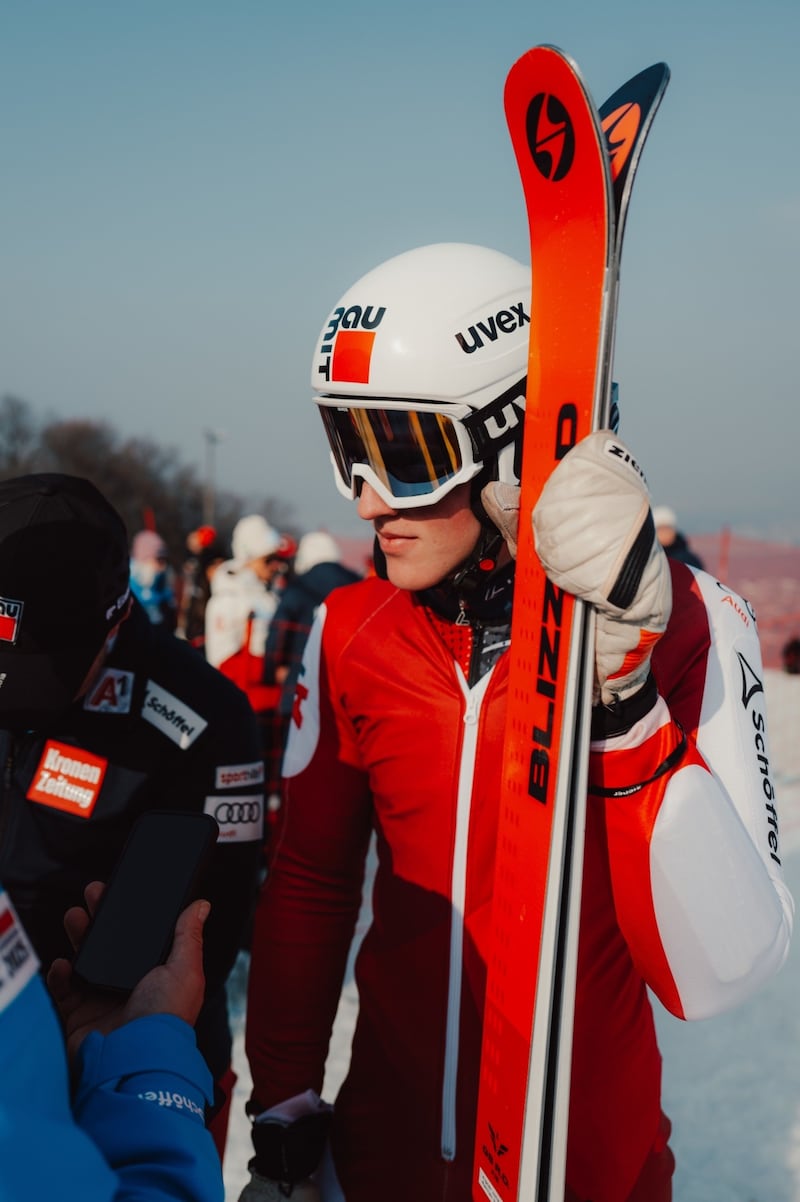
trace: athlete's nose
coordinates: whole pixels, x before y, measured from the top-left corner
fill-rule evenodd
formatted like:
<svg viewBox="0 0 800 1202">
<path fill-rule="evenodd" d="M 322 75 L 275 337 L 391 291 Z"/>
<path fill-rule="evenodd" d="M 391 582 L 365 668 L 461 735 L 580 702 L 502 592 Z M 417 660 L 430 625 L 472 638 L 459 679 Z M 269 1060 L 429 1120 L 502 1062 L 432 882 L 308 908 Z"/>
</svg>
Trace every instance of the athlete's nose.
<svg viewBox="0 0 800 1202">
<path fill-rule="evenodd" d="M 398 512 L 385 503 L 373 487 L 363 480 L 357 502 L 357 513 L 360 518 L 369 521 L 375 520 L 377 518 Z"/>
</svg>

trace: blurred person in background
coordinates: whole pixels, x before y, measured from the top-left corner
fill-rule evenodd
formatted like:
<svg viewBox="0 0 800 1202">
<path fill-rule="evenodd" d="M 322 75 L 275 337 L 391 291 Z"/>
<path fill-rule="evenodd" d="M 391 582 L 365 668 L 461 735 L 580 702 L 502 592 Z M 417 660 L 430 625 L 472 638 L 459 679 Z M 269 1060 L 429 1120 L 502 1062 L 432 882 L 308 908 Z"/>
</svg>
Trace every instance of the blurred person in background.
<svg viewBox="0 0 800 1202">
<path fill-rule="evenodd" d="M 210 594 L 211 580 L 215 570 L 226 558 L 223 546 L 214 527 L 203 525 L 190 532 L 186 540 L 187 555 L 182 567 L 177 589 L 178 597 L 176 634 L 198 648 L 203 648 L 205 640 L 205 612 Z"/>
<path fill-rule="evenodd" d="M 264 661 L 264 683 L 281 687 L 279 707 L 282 748 L 288 731 L 297 682 L 300 674 L 304 647 L 318 608 L 328 595 L 335 589 L 358 581 L 362 577 L 341 563 L 341 551 L 334 538 L 324 530 L 305 533 L 299 540 L 293 566 L 270 624 L 266 641 Z M 280 790 L 280 764 L 276 763 L 266 782 L 267 803 L 270 814 L 274 813 Z"/>
<path fill-rule="evenodd" d="M 259 727 L 265 778 L 273 782 L 279 773 L 282 744 L 279 705 L 281 689 L 277 683 L 264 683 L 264 658 L 267 636 L 297 545 L 291 537 L 280 533 L 259 513 L 241 517 L 234 528 L 231 545 L 232 557 L 218 566 L 211 581 L 210 594 L 205 613 L 205 653 L 207 660 L 246 694 Z"/>
<path fill-rule="evenodd" d="M 782 649 L 782 662 L 784 671 L 788 674 L 800 674 L 800 637 L 793 637 L 785 643 Z"/>
<path fill-rule="evenodd" d="M 156 531 L 145 529 L 135 535 L 131 543 L 130 576 L 131 590 L 143 608 L 151 622 L 170 632 L 175 632 L 177 618 L 177 605 L 173 582 L 173 573 L 170 567 L 167 546 L 164 540 Z"/>
<path fill-rule="evenodd" d="M 268 627 L 278 603 L 278 581 L 287 572 L 294 546 L 259 514 L 252 514 L 241 518 L 234 527 L 231 544 L 231 558 L 222 562 L 214 573 L 205 614 L 205 652 L 207 660 L 246 691 L 253 685 L 260 684 L 263 673 L 263 659 Z M 252 660 L 259 661 L 254 668 Z"/>
<path fill-rule="evenodd" d="M 670 507 L 662 505 L 653 507 L 653 519 L 658 539 L 669 559 L 673 559 L 699 569 L 703 569 L 704 565 L 701 559 L 691 548 L 686 537 L 678 528 L 678 521 L 675 511 Z"/>
</svg>

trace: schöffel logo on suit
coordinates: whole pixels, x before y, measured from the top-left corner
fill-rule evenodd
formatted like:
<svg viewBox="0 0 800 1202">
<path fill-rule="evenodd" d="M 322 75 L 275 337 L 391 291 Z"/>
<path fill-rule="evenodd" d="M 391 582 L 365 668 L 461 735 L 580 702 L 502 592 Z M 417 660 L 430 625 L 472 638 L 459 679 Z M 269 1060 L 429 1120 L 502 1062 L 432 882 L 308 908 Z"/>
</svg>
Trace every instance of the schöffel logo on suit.
<svg viewBox="0 0 800 1202">
<path fill-rule="evenodd" d="M 208 725 L 207 721 L 194 711 L 187 704 L 153 681 L 148 679 L 141 713 L 143 718 L 158 729 L 184 750 L 192 744 Z"/>
<path fill-rule="evenodd" d="M 215 787 L 222 789 L 229 789 L 249 785 L 256 785 L 263 784 L 265 776 L 263 760 L 241 764 L 217 766 L 216 770 Z"/>
<path fill-rule="evenodd" d="M 206 796 L 204 810 L 216 820 L 219 826 L 218 843 L 261 841 L 263 837 L 263 799 L 261 795 L 233 796 Z"/>
</svg>

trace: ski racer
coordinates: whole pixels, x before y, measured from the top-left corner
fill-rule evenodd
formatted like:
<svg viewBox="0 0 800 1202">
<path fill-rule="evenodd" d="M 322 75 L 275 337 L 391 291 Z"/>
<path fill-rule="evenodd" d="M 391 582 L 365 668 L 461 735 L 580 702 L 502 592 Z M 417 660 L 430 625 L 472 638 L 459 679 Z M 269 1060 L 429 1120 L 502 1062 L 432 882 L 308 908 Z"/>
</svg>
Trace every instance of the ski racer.
<svg viewBox="0 0 800 1202">
<path fill-rule="evenodd" d="M 256 675 L 259 679 L 263 663 L 264 645 L 270 621 L 278 604 L 278 595 L 273 585 L 286 566 L 281 554 L 282 537 L 260 514 L 250 514 L 240 519 L 234 528 L 232 536 L 232 558 L 223 562 L 214 574 L 211 584 L 211 595 L 206 607 L 205 651 L 208 661 L 239 684 L 241 675 L 235 665 L 244 654 L 258 661 Z M 244 674 L 240 687 L 246 688 L 250 678 Z"/>
<path fill-rule="evenodd" d="M 273 771 L 268 774 L 267 810 L 268 838 L 278 824 L 280 805 L 280 769 L 294 701 L 295 688 L 301 665 L 303 651 L 317 608 L 331 590 L 360 579 L 357 573 L 341 563 L 341 552 L 335 540 L 326 531 L 309 531 L 299 539 L 292 566 L 269 626 L 264 652 L 263 679 L 265 686 L 279 687 L 279 700 L 276 712 L 277 743 L 272 756 Z"/>
<path fill-rule="evenodd" d="M 472 1173 L 476 1116 L 505 712 L 529 324 L 530 270 L 505 255 L 476 246 L 440 243 L 396 256 L 359 280 L 332 310 L 317 344 L 311 375 L 339 486 L 374 529 L 376 577 L 331 593 L 319 611 L 305 651 L 285 758 L 283 831 L 255 913 L 245 1044 L 252 1072 L 253 1160 L 242 1202 L 279 1199 L 361 1202 L 465 1202 L 472 1197 Z M 668 1202 L 674 1163 L 661 1104 L 661 1063 L 647 987 L 674 1014 L 687 1020 L 712 1016 L 746 999 L 780 968 L 787 953 L 794 907 L 782 877 L 775 795 L 770 771 L 761 662 L 754 616 L 748 604 L 712 577 L 667 559 L 655 536 L 647 487 L 632 455 L 611 429 L 580 441 L 561 461 L 534 509 L 537 552 L 554 584 L 590 602 L 596 610 L 596 666 L 567 1157 L 568 1202 Z M 349 1071 L 331 1112 L 317 1100 L 374 833 L 377 851 L 371 919 L 355 963 L 360 1006 Z M 327 1125 L 329 1155 L 311 1179 Z"/>
<path fill-rule="evenodd" d="M 42 964 L 69 952 L 62 921 L 65 910 L 81 901 L 87 882 L 107 878 L 135 819 L 147 809 L 194 809 L 211 813 L 221 831 L 209 875 L 208 896 L 212 908 L 205 939 L 206 998 L 197 1026 L 198 1042 L 216 1083 L 217 1112 L 210 1125 L 222 1151 L 227 1121 L 227 1102 L 234 1082 L 225 985 L 255 902 L 263 834 L 263 767 L 257 729 L 245 697 L 186 644 L 151 623 L 129 591 L 127 532 L 120 516 L 92 484 L 80 477 L 39 473 L 0 482 L 0 754 L 4 770 L 0 787 L 0 876 Z"/>
<path fill-rule="evenodd" d="M 47 977 L 52 997 L 45 990 L 34 951 L 6 893 L 0 888 L 0 1196 L 7 1202 L 57 1198 L 64 1202 L 170 1202 L 222 1202 L 223 1188 L 219 1158 L 202 1116 L 212 1097 L 212 1080 L 191 1031 L 203 997 L 202 929 L 209 903 L 197 901 L 180 917 L 168 963 L 148 974 L 125 1000 L 77 987 L 67 960 L 54 962 Z M 85 932 L 89 913 L 74 907 L 64 918 L 76 947 Z M 86 890 L 93 909 L 103 886 L 93 881 Z M 72 1103 L 64 1037 L 73 1079 Z M 53 1005 L 55 999 L 64 1025 L 63 1035 Z"/>
<path fill-rule="evenodd" d="M 655 529 L 657 537 L 662 545 L 668 558 L 679 560 L 693 567 L 704 568 L 703 562 L 690 546 L 687 538 L 678 528 L 678 521 L 674 510 L 670 506 L 659 505 L 652 508 Z"/>
</svg>

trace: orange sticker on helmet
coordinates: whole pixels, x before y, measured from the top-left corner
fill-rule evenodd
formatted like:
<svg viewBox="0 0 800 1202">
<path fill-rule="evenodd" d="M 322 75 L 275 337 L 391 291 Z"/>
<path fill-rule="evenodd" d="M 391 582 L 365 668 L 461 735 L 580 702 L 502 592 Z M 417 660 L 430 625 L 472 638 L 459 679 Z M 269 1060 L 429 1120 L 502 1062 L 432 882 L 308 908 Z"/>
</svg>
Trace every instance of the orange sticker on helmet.
<svg viewBox="0 0 800 1202">
<path fill-rule="evenodd" d="M 370 361 L 375 337 L 375 331 L 351 330 L 340 330 L 337 335 L 332 358 L 331 381 L 369 384 Z"/>
</svg>

